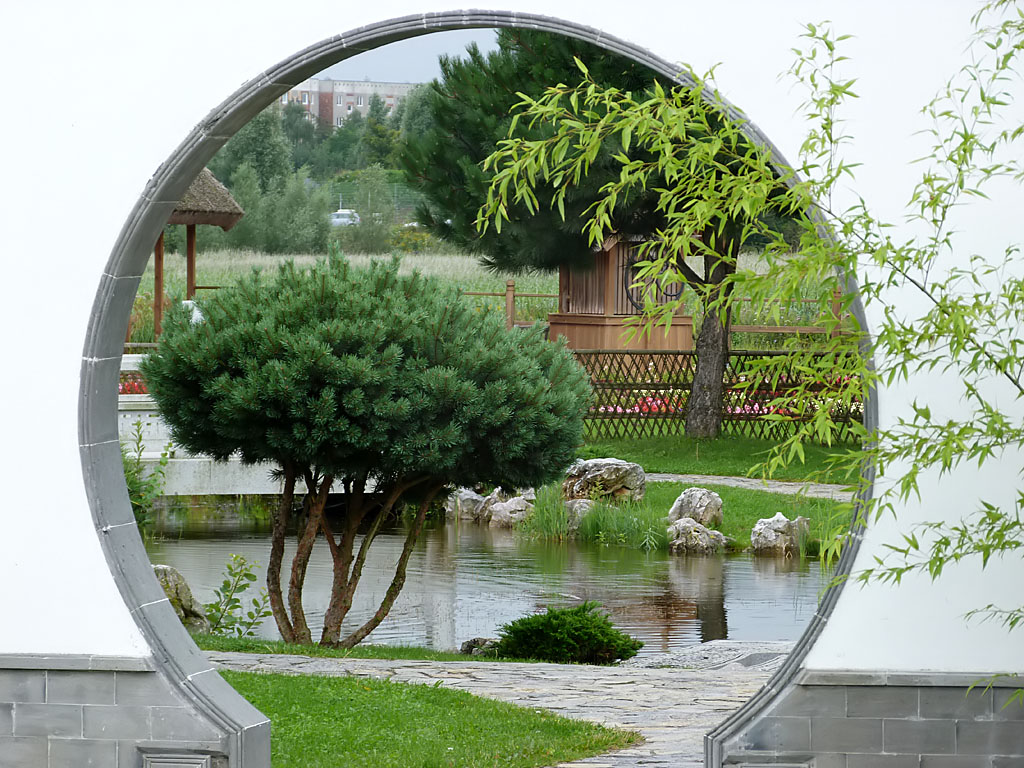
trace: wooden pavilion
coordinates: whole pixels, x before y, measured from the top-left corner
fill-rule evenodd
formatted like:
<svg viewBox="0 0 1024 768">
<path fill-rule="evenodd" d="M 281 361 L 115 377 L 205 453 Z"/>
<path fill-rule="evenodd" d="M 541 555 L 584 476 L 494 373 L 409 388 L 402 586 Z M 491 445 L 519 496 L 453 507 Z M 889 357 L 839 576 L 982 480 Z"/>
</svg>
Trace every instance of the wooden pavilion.
<svg viewBox="0 0 1024 768">
<path fill-rule="evenodd" d="M 624 337 L 626 319 L 640 314 L 643 301 L 640 287 L 633 287 L 632 265 L 639 240 L 612 234 L 596 252 L 594 267 L 587 269 L 562 266 L 559 272 L 559 311 L 548 316 L 550 338 L 565 337 L 571 349 L 634 350 L 690 350 L 693 346 L 693 317 L 688 315 L 677 315 L 672 318 L 667 336 L 661 325 L 648 335 L 636 334 L 627 342 Z M 663 301 L 667 296 L 660 294 L 658 298 Z"/>
<path fill-rule="evenodd" d="M 185 192 L 168 220 L 167 225 L 181 224 L 186 226 L 186 300 L 192 300 L 196 290 L 196 225 L 220 226 L 224 231 L 230 230 L 245 213 L 224 185 L 219 182 L 208 168 L 204 168 Z M 154 330 L 157 338 L 161 331 L 164 296 L 164 236 L 162 231 L 154 250 Z"/>
</svg>

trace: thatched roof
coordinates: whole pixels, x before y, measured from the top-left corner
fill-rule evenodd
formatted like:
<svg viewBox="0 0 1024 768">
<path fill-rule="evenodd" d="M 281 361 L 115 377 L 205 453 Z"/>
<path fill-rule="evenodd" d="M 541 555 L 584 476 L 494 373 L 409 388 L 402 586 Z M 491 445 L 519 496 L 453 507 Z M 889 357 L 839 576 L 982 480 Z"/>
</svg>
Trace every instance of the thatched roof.
<svg viewBox="0 0 1024 768">
<path fill-rule="evenodd" d="M 218 181 L 208 169 L 204 168 L 192 183 L 178 203 L 169 219 L 167 224 L 198 224 L 219 226 L 226 231 L 232 228 L 245 213 L 231 195 L 225 186 Z"/>
</svg>

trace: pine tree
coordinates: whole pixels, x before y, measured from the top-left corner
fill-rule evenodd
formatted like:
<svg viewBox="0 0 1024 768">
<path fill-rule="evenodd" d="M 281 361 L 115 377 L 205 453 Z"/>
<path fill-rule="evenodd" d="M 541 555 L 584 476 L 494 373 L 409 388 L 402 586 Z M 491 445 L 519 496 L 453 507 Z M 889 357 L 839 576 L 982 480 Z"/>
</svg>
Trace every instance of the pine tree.
<svg viewBox="0 0 1024 768">
<path fill-rule="evenodd" d="M 274 518 L 267 584 L 274 616 L 284 641 L 311 644 L 313 638 L 302 607 L 302 588 L 311 552 L 319 535 L 326 539 L 334 564 L 334 580 L 319 643 L 349 647 L 359 642 L 384 619 L 405 581 L 405 569 L 432 500 L 448 487 L 481 483 L 520 488 L 552 481 L 572 459 L 582 436 L 582 416 L 590 395 L 586 376 L 568 351 L 531 331 L 507 330 L 496 315 L 476 312 L 454 292 L 418 275 L 399 276 L 397 260 L 356 271 L 338 256 L 304 272 L 287 262 L 270 278 L 256 272 L 236 285 L 199 300 L 200 322 L 181 307 L 169 314 L 158 347 L 141 366 L 150 390 L 178 445 L 223 461 L 237 453 L 245 463 L 270 462 L 279 467 L 285 486 Z M 341 638 L 341 625 L 351 605 L 368 549 L 385 519 L 408 503 L 416 509 L 391 585 L 374 617 Z M 286 597 L 281 578 L 285 539 L 299 482 L 306 488 Z M 323 510 L 332 486 L 345 492 L 345 509 L 340 522 L 329 523 Z M 357 530 L 365 533 L 356 549 Z"/>
</svg>

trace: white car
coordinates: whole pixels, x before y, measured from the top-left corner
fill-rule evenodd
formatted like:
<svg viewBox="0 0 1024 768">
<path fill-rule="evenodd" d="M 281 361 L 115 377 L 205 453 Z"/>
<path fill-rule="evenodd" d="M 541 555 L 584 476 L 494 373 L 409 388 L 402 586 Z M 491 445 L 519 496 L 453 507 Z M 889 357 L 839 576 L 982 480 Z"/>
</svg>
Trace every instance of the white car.
<svg viewBox="0 0 1024 768">
<path fill-rule="evenodd" d="M 340 209 L 330 214 L 330 222 L 332 226 L 347 226 L 360 223 L 360 218 L 357 212 L 351 209 Z"/>
</svg>

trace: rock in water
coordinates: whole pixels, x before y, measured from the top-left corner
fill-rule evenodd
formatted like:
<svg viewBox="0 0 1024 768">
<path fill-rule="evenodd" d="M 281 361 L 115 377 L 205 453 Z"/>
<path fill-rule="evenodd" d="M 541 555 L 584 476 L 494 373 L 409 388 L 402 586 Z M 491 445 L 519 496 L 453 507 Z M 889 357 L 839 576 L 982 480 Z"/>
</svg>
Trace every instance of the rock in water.
<svg viewBox="0 0 1024 768">
<path fill-rule="evenodd" d="M 447 520 L 477 520 L 480 508 L 484 501 L 483 496 L 468 488 L 458 488 L 447 498 L 445 505 Z"/>
<path fill-rule="evenodd" d="M 783 556 L 798 553 L 801 540 L 806 540 L 809 533 L 809 519 L 801 516 L 791 521 L 780 512 L 772 518 L 759 520 L 754 526 L 751 533 L 751 546 L 754 554 Z"/>
<path fill-rule="evenodd" d="M 708 528 L 691 518 L 684 517 L 672 523 L 668 528 L 669 548 L 673 554 L 714 554 L 726 547 L 726 538 L 719 532 Z"/>
<path fill-rule="evenodd" d="M 210 631 L 210 624 L 206 617 L 202 605 L 195 600 L 189 586 L 181 573 L 176 569 L 168 565 L 154 564 L 153 569 L 158 581 L 166 594 L 175 612 L 187 630 L 194 632 L 206 633 Z"/>
<path fill-rule="evenodd" d="M 646 478 L 644 470 L 637 464 L 614 458 L 599 458 L 601 459 L 577 460 L 567 471 L 567 477 L 563 484 L 563 497 L 568 500 L 575 499 L 584 499 L 641 500 L 645 492 Z"/>
<path fill-rule="evenodd" d="M 669 522 L 674 522 L 683 518 L 690 518 L 704 526 L 721 525 L 723 518 L 723 503 L 721 497 L 716 493 L 707 489 L 694 487 L 684 490 L 674 502 L 668 514 Z"/>
<path fill-rule="evenodd" d="M 506 501 L 498 501 L 489 506 L 490 515 L 488 523 L 491 527 L 511 528 L 524 519 L 534 508 L 532 504 L 523 497 L 514 497 Z"/>
</svg>

